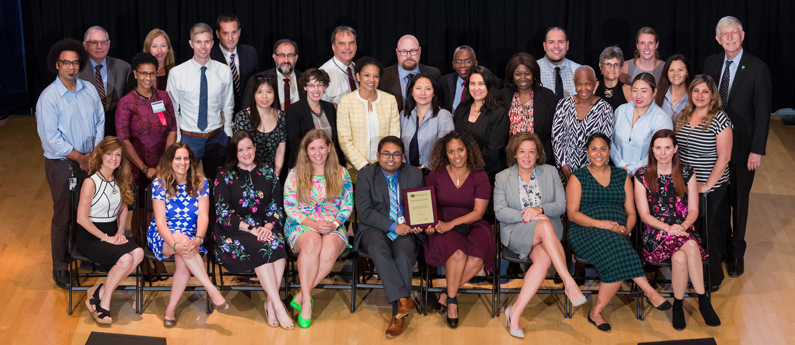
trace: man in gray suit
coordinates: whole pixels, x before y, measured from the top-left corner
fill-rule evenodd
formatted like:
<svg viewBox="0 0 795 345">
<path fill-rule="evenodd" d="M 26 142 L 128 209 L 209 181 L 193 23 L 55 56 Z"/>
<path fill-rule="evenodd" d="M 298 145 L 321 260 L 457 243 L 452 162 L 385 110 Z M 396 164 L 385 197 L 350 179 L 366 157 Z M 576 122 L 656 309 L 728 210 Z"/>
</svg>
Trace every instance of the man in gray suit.
<svg viewBox="0 0 795 345">
<path fill-rule="evenodd" d="M 80 71 L 78 78 L 90 82 L 97 90 L 105 112 L 105 136 L 116 136 L 115 113 L 119 99 L 126 94 L 126 83 L 131 67 L 127 62 L 107 56 L 111 42 L 107 31 L 99 26 L 92 26 L 85 32 L 83 44 L 89 56 L 90 63 Z"/>
<path fill-rule="evenodd" d="M 355 204 L 359 217 L 359 223 L 354 242 L 354 250 L 362 250 L 372 258 L 381 279 L 387 298 L 392 305 L 392 318 L 386 332 L 387 338 L 402 334 L 406 317 L 414 307 L 414 303 L 410 296 L 413 269 L 418 253 L 421 248 L 421 229 L 411 228 L 405 224 L 401 191 L 410 188 L 421 187 L 423 183 L 421 171 L 415 167 L 402 163 L 404 158 L 404 145 L 400 138 L 388 136 L 380 140 L 378 147 L 378 164 L 372 164 L 359 171 L 355 192 Z"/>
</svg>

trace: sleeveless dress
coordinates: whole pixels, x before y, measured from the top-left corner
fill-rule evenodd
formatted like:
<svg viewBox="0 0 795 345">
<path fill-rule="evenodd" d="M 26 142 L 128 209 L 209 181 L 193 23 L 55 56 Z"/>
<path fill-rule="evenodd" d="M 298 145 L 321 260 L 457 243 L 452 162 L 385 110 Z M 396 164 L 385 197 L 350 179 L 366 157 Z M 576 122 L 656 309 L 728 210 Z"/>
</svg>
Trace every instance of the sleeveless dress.
<svg viewBox="0 0 795 345">
<path fill-rule="evenodd" d="M 628 61 L 628 67 L 627 84 L 631 84 L 631 83 L 637 75 L 644 72 L 649 73 L 653 75 L 655 79 L 655 83 L 659 81 L 663 73 L 664 65 L 665 65 L 664 61 L 660 61 L 656 68 L 650 71 L 640 69 L 635 63 L 633 58 Z"/>
<path fill-rule="evenodd" d="M 641 261 L 629 238 L 610 230 L 593 227 L 587 227 L 571 222 L 568 237 L 572 248 L 575 253 L 587 260 L 597 268 L 602 282 L 611 283 L 644 276 L 644 272 Z M 628 172 L 621 168 L 610 166 L 611 170 L 610 182 L 607 187 L 602 186 L 593 176 L 586 166 L 573 172 L 582 187 L 579 211 L 596 220 L 604 220 L 613 221 L 625 226 L 627 217 L 624 207 L 625 196 L 624 187 Z"/>
<path fill-rule="evenodd" d="M 109 236 L 115 236 L 118 230 L 117 221 L 117 214 L 121 205 L 121 194 L 115 181 L 104 181 L 96 173 L 88 177 L 94 182 L 95 190 L 89 215 L 89 220 L 100 230 Z M 140 247 L 133 241 L 118 245 L 102 241 L 104 238 L 98 238 L 80 226 L 76 235 L 76 245 L 80 253 L 93 262 L 97 263 L 104 271 L 109 271 L 123 255 L 128 253 Z"/>
<path fill-rule="evenodd" d="M 209 185 L 208 180 L 204 179 L 202 186 L 198 188 L 196 197 L 192 197 L 186 192 L 185 185 L 177 185 L 173 197 L 169 199 L 167 196 L 167 189 L 160 178 L 156 178 L 153 182 L 152 187 L 152 200 L 158 200 L 165 201 L 166 205 L 166 211 L 167 225 L 171 233 L 181 233 L 192 239 L 196 239 L 196 234 L 197 220 L 199 208 L 199 198 L 205 197 L 209 197 Z M 153 217 L 147 232 L 147 242 L 158 261 L 162 261 L 165 257 L 162 255 L 162 251 L 164 242 L 158 230 L 155 217 Z M 206 249 L 202 246 L 200 246 L 201 253 L 207 253 Z"/>
</svg>

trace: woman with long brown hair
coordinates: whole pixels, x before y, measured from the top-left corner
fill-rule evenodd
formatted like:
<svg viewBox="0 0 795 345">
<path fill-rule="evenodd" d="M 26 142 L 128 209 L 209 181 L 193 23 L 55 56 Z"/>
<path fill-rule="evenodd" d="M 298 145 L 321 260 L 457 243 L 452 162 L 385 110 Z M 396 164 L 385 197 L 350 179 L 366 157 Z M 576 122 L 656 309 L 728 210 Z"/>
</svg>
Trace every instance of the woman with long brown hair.
<svg viewBox="0 0 795 345">
<path fill-rule="evenodd" d="M 687 58 L 681 54 L 675 54 L 667 59 L 663 69 L 663 73 L 657 81 L 657 92 L 654 99 L 655 103 L 675 122 L 676 116 L 684 109 L 688 99 L 687 90 L 693 78 L 691 65 Z"/>
<path fill-rule="evenodd" d="M 115 137 L 105 137 L 92 152 L 89 162 L 89 177 L 83 182 L 77 213 L 77 222 L 80 226 L 76 238 L 76 246 L 88 259 L 109 270 L 105 283 L 96 285 L 87 292 L 86 305 L 96 322 L 109 325 L 112 321 L 109 310 L 111 297 L 118 284 L 133 271 L 143 258 L 143 250 L 137 245 L 126 238 L 124 226 L 127 220 L 128 206 L 134 201 L 129 163 L 125 156 L 122 141 Z"/>
</svg>

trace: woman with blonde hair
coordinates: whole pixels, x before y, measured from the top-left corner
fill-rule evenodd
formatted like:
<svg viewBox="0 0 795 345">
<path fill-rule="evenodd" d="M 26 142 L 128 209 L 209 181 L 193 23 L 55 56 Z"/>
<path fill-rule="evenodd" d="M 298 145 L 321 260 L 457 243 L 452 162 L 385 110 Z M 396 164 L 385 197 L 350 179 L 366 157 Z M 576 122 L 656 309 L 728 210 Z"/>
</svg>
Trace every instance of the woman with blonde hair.
<svg viewBox="0 0 795 345">
<path fill-rule="evenodd" d="M 157 58 L 158 64 L 156 67 L 155 84 L 157 90 L 166 91 L 167 82 L 169 70 L 175 66 L 175 60 L 174 53 L 169 36 L 165 31 L 158 28 L 155 28 L 148 33 L 144 41 L 143 52 L 151 54 Z M 133 90 L 136 86 L 136 82 L 133 73 L 129 73 L 126 90 Z"/>
<path fill-rule="evenodd" d="M 96 322 L 102 324 L 110 324 L 112 321 L 109 310 L 111 297 L 118 284 L 134 270 L 143 258 L 143 250 L 137 245 L 126 238 L 124 226 L 127 220 L 128 210 L 127 206 L 134 201 L 129 163 L 125 156 L 122 141 L 115 137 L 105 137 L 94 150 L 89 161 L 89 176 L 82 185 L 77 215 L 77 222 L 80 226 L 76 238 L 76 246 L 88 259 L 109 271 L 106 281 L 89 289 L 87 294 L 86 305 Z"/>
<path fill-rule="evenodd" d="M 660 58 L 659 52 L 657 49 L 659 45 L 658 36 L 653 28 L 649 27 L 643 27 L 637 32 L 636 39 L 636 50 L 634 54 L 634 58 L 626 61 L 624 63 L 620 73 L 620 80 L 626 84 L 632 82 L 638 74 L 644 73 L 649 73 L 653 75 L 655 80 L 659 80 L 663 72 L 664 65 Z M 624 88 L 632 89 L 628 85 Z"/>
</svg>

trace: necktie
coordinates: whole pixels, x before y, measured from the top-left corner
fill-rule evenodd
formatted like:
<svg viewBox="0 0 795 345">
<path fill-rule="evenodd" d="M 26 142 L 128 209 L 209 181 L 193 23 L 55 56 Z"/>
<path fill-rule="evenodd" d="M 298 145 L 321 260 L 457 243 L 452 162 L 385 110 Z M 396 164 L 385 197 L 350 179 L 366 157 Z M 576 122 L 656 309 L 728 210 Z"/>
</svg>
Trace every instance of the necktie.
<svg viewBox="0 0 795 345">
<path fill-rule="evenodd" d="M 289 106 L 290 106 L 291 102 L 291 93 L 290 80 L 289 78 L 285 78 L 283 79 L 284 83 L 284 107 L 283 111 L 286 111 Z"/>
<path fill-rule="evenodd" d="M 562 99 L 564 96 L 563 82 L 562 79 L 560 72 L 561 72 L 560 67 L 555 67 L 555 93 L 558 99 Z"/>
<path fill-rule="evenodd" d="M 727 108 L 729 90 L 730 76 L 730 67 L 733 61 L 727 59 L 723 74 L 720 81 L 719 92 L 721 98 L 722 104 L 722 108 L 725 109 Z"/>
<path fill-rule="evenodd" d="M 198 115 L 197 126 L 200 131 L 204 131 L 207 127 L 208 95 L 208 85 L 206 75 L 206 66 L 201 67 L 200 89 L 200 93 L 199 108 Z"/>
<path fill-rule="evenodd" d="M 411 90 L 409 90 L 410 83 L 414 76 L 414 74 L 408 74 L 406 77 L 406 89 L 404 90 L 403 99 L 403 106 L 405 107 L 407 97 L 411 92 Z"/>
<path fill-rule="evenodd" d="M 235 55 L 233 52 L 230 57 L 230 67 L 233 75 L 233 79 L 234 91 L 236 97 L 239 98 L 241 93 L 241 85 L 239 73 L 235 63 Z"/>
<path fill-rule="evenodd" d="M 357 88 L 355 80 L 354 81 L 352 70 L 350 66 L 348 66 L 347 69 L 348 81 L 350 86 L 351 92 L 355 91 Z"/>
<path fill-rule="evenodd" d="M 397 194 L 397 189 L 395 185 L 396 184 L 394 180 L 397 174 L 392 175 L 387 177 L 387 183 L 389 191 L 390 201 L 390 211 L 389 215 L 390 219 L 396 222 L 399 215 L 399 200 Z M 388 232 L 388 236 L 392 241 L 398 237 L 397 233 L 392 232 Z"/>
<path fill-rule="evenodd" d="M 459 102 L 463 102 L 465 97 L 465 95 L 467 91 L 467 85 L 466 81 L 463 81 L 462 84 L 463 89 L 462 90 L 461 97 Z"/>
<path fill-rule="evenodd" d="M 414 134 L 410 142 L 409 149 L 409 154 L 410 160 L 409 164 L 416 167 L 420 166 L 419 160 L 418 141 L 418 135 L 420 123 L 419 122 L 419 114 L 417 114 L 416 121 L 416 129 Z"/>
<path fill-rule="evenodd" d="M 103 66 L 103 65 L 100 64 L 95 67 L 96 72 L 95 73 L 97 88 L 103 107 L 106 103 L 106 97 L 104 83 L 101 74 L 101 70 Z"/>
</svg>

